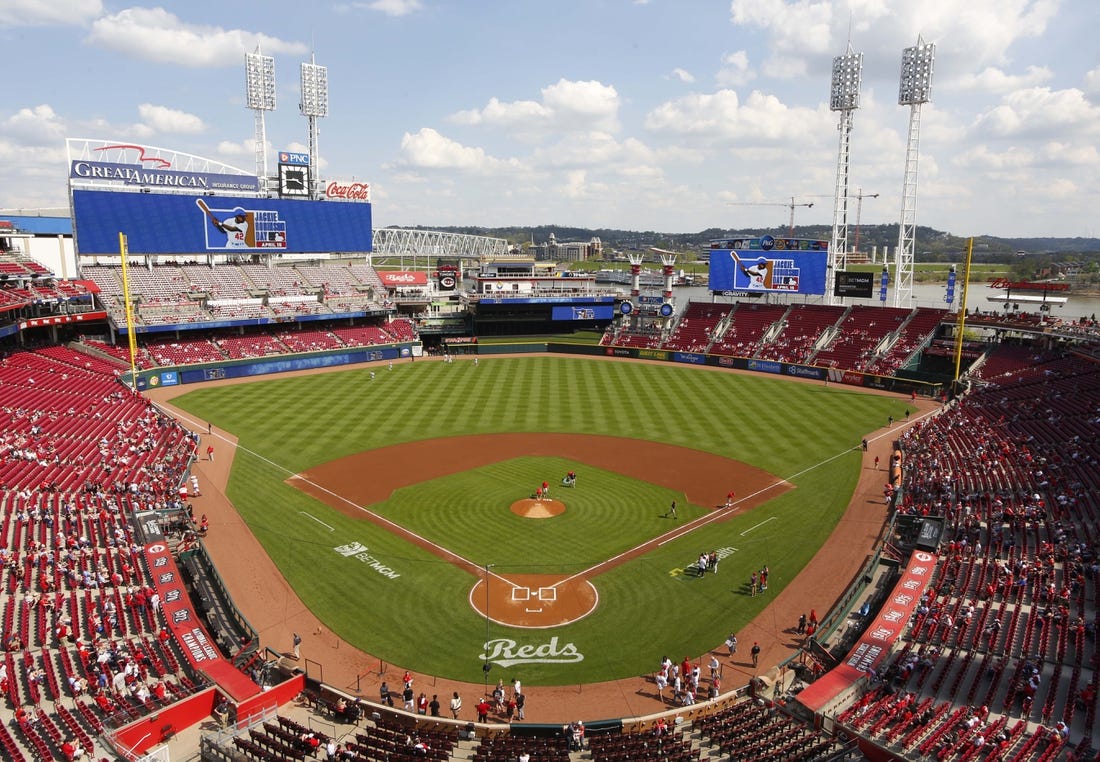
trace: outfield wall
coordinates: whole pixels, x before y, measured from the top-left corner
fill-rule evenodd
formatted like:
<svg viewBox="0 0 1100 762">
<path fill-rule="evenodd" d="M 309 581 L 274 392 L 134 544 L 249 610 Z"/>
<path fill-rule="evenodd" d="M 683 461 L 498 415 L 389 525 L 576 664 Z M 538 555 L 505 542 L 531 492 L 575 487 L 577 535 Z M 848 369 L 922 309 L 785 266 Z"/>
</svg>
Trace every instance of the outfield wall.
<svg viewBox="0 0 1100 762">
<path fill-rule="evenodd" d="M 381 361 L 389 361 L 420 356 L 421 346 L 418 341 L 397 344 L 356 348 L 334 352 L 321 352 L 248 359 L 180 366 L 168 366 L 137 371 L 137 389 L 141 391 L 160 387 L 257 376 Z M 128 372 L 121 375 L 123 382 L 129 385 L 131 376 Z"/>
<path fill-rule="evenodd" d="M 925 379 L 884 376 L 853 371 L 759 359 L 670 350 L 549 342 L 519 342 L 513 343 L 475 345 L 478 356 L 542 352 L 645 360 L 726 368 L 883 390 L 905 394 L 914 393 L 927 397 L 936 397 L 942 390 L 944 384 Z M 373 362 L 421 357 L 421 346 L 418 341 L 332 352 L 323 352 L 150 369 L 137 371 L 137 387 L 139 391 L 162 386 L 170 386 Z M 130 374 L 123 374 L 127 384 Z"/>
<path fill-rule="evenodd" d="M 931 397 L 937 395 L 944 386 L 940 383 L 912 378 L 900 378 L 870 374 L 862 372 L 758 359 L 672 350 L 609 346 L 598 346 L 557 343 L 547 343 L 547 351 L 555 353 L 591 355 L 721 367 L 791 377 L 877 389 L 900 393 L 916 393 L 923 396 Z"/>
</svg>

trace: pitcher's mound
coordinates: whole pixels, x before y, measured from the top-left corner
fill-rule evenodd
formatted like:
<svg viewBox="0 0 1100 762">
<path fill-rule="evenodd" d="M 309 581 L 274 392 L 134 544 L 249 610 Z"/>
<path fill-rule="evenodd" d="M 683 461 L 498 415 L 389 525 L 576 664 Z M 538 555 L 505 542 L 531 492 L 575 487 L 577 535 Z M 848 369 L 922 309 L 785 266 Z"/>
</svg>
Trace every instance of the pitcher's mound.
<svg viewBox="0 0 1100 762">
<path fill-rule="evenodd" d="M 541 500 L 529 499 L 523 499 L 515 502 L 510 506 L 510 510 L 518 515 L 528 518 L 548 518 L 559 515 L 565 511 L 566 506 L 560 501 L 548 499 Z"/>
</svg>

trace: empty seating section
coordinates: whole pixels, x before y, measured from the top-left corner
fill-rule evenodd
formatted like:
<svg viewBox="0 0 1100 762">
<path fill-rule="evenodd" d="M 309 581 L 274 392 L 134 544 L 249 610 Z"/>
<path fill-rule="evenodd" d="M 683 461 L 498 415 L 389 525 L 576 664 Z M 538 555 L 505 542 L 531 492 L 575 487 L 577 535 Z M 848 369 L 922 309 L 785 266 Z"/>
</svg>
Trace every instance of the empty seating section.
<svg viewBox="0 0 1100 762">
<path fill-rule="evenodd" d="M 773 305 L 742 302 L 737 304 L 732 313 L 728 327 L 713 346 L 712 351 L 718 354 L 746 357 L 753 357 L 759 349 L 761 340 L 772 326 L 782 319 L 787 310 L 786 305 Z"/>
<path fill-rule="evenodd" d="M 358 326 L 354 327 L 334 327 L 332 331 L 346 346 L 351 347 L 371 346 L 392 343 L 393 339 L 385 330 L 377 326 Z"/>
<path fill-rule="evenodd" d="M 806 361 L 815 349 L 815 345 L 825 330 L 837 323 L 844 311 L 843 308 L 823 305 L 792 305 L 784 317 L 784 327 L 776 337 L 763 346 L 757 354 L 758 358 L 797 363 Z"/>
<path fill-rule="evenodd" d="M 282 318 L 309 315 L 332 314 L 331 307 L 313 297 L 306 297 L 297 299 L 291 299 L 280 301 L 273 299 L 269 299 L 268 306 L 273 316 Z"/>
<path fill-rule="evenodd" d="M 387 291 L 381 279 L 381 278 L 373 267 L 363 264 L 352 264 L 348 268 L 351 273 L 361 284 L 374 289 L 376 293 L 383 294 Z"/>
<path fill-rule="evenodd" d="M 384 326 L 385 330 L 394 340 L 402 342 L 409 341 L 414 341 L 418 338 L 415 324 L 409 318 L 395 318 Z"/>
<path fill-rule="evenodd" d="M 873 681 L 874 687 L 841 713 L 841 721 L 893 751 L 943 759 L 989 758 L 1021 760 L 1062 758 L 1065 746 L 1050 729 L 1059 720 L 1068 725 L 1076 759 L 1094 758 L 1097 675 L 1095 636 L 1100 578 L 1097 538 L 1100 515 L 1096 462 L 1100 462 L 1100 363 L 1079 357 L 1002 346 L 991 354 L 983 370 L 984 385 L 932 417 L 909 428 L 900 438 L 907 464 L 899 512 L 943 516 L 947 523 L 938 565 L 896 653 Z"/>
<path fill-rule="evenodd" d="M 864 370 L 872 359 L 877 347 L 887 335 L 894 333 L 911 314 L 911 310 L 891 307 L 873 307 L 857 305 L 850 308 L 838 326 L 831 341 L 811 357 L 812 364 L 822 367 Z"/>
<path fill-rule="evenodd" d="M 647 348 L 659 348 L 662 344 L 662 340 L 660 334 L 656 332 L 638 333 L 633 333 L 626 331 L 622 331 L 613 339 L 611 343 L 616 346 L 624 347 Z"/>
<path fill-rule="evenodd" d="M 99 340 L 86 337 L 82 337 L 80 343 L 96 352 L 108 355 L 118 362 L 118 370 L 129 370 L 130 356 L 128 344 L 111 345 Z M 135 359 L 135 364 L 138 369 L 150 368 L 157 364 L 145 347 L 139 347 Z"/>
<path fill-rule="evenodd" d="M 0 439 L 0 481 L 8 490 L 29 490 L 76 491 L 88 484 L 124 485 L 128 490 L 132 481 L 136 490 L 172 490 L 165 480 L 153 478 L 152 470 L 170 459 L 177 462 L 176 479 L 182 475 L 179 455 L 185 452 L 185 433 L 114 381 L 114 366 L 110 376 L 95 368 L 108 363 L 68 349 L 54 348 L 38 353 L 19 353 L 0 360 L 0 399 L 4 400 L 0 413 L 3 429 Z"/>
<path fill-rule="evenodd" d="M 215 337 L 215 342 L 230 359 L 237 359 L 261 357 L 288 353 L 289 349 L 274 336 L 263 334 L 251 334 L 249 335 L 223 335 Z"/>
<path fill-rule="evenodd" d="M 215 320 L 257 320 L 274 317 L 274 313 L 264 304 L 262 299 L 256 298 L 227 301 L 215 304 L 211 302 L 208 306 L 208 311 L 211 318 Z"/>
<path fill-rule="evenodd" d="M 157 365 L 164 366 L 184 365 L 222 361 L 227 359 L 227 355 L 212 341 L 206 338 L 181 338 L 177 339 L 157 338 L 141 339 L 145 349 L 153 359 Z"/>
<path fill-rule="evenodd" d="M 303 282 L 303 278 L 294 268 L 278 266 L 269 267 L 265 265 L 255 264 L 245 264 L 239 266 L 240 270 L 256 290 L 268 291 L 270 295 L 285 296 L 297 296 L 308 295 L 313 290 L 308 283 Z"/>
<path fill-rule="evenodd" d="M 92 759 L 105 723 L 128 723 L 202 687 L 171 650 L 179 648 L 163 625 L 142 550 L 129 522 L 132 512 L 165 507 L 179 501 L 176 489 L 184 479 L 196 445 L 188 432 L 116 382 L 119 364 L 62 346 L 9 354 L 0 360 L 0 627 L 7 680 L 5 699 L 18 713 L 13 733 L 0 733 L 5 759 L 71 759 L 66 744 L 78 746 Z"/>
<path fill-rule="evenodd" d="M 340 349 L 345 345 L 331 331 L 325 330 L 290 330 L 280 331 L 275 334 L 276 338 L 292 352 L 307 352 Z"/>
<path fill-rule="evenodd" d="M 238 267 L 227 265 L 210 267 L 206 265 L 184 265 L 182 269 L 187 281 L 188 291 L 196 293 L 206 293 L 211 300 L 246 299 L 250 296 L 248 291 L 247 282 Z"/>
<path fill-rule="evenodd" d="M 948 312 L 941 308 L 918 307 L 910 318 L 902 325 L 896 338 L 890 345 L 882 356 L 875 359 L 866 368 L 867 372 L 888 375 L 905 365 L 911 356 L 926 343 L 935 332 L 940 323 L 948 316 Z"/>
<path fill-rule="evenodd" d="M 706 352 L 714 338 L 715 328 L 729 315 L 732 305 L 693 301 L 688 303 L 676 327 L 665 342 L 666 348 L 682 351 L 697 352 Z"/>
<path fill-rule="evenodd" d="M 357 287 L 364 285 L 355 277 L 350 268 L 342 267 L 329 267 L 313 265 L 297 265 L 295 268 L 304 282 L 315 288 L 319 289 L 327 296 L 349 295 L 357 292 Z"/>
<path fill-rule="evenodd" d="M 132 261 L 128 269 L 129 289 L 135 305 L 134 320 L 143 325 L 168 325 L 209 322 L 214 320 L 253 319 L 356 312 L 378 309 L 387 292 L 374 268 L 363 264 L 297 265 L 224 264 L 215 266 L 196 264 L 146 266 Z M 84 267 L 85 276 L 99 286 L 101 300 L 117 323 L 125 319 L 121 266 L 90 265 Z M 12 301 L 21 305 L 30 295 Z"/>
<path fill-rule="evenodd" d="M 703 739 L 711 745 L 710 759 L 736 760 L 806 760 L 825 759 L 841 750 L 841 744 L 831 736 L 816 731 L 810 726 L 798 721 L 781 711 L 771 702 L 746 696 L 732 705 L 716 713 L 693 719 L 692 730 L 697 729 Z M 685 758 L 681 752 L 678 759 L 696 759 L 695 755 Z M 619 759 L 627 760 L 635 758 L 628 755 Z"/>
</svg>

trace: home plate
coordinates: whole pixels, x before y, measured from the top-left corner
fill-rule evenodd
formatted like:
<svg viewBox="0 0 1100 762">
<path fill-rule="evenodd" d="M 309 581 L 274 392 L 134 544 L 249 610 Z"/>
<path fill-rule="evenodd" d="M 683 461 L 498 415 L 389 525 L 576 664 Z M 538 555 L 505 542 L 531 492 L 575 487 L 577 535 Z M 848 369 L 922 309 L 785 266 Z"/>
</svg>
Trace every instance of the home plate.
<svg viewBox="0 0 1100 762">
<path fill-rule="evenodd" d="M 524 610 L 528 613 L 541 613 L 543 610 L 543 608 L 534 609 L 528 608 Z"/>
</svg>

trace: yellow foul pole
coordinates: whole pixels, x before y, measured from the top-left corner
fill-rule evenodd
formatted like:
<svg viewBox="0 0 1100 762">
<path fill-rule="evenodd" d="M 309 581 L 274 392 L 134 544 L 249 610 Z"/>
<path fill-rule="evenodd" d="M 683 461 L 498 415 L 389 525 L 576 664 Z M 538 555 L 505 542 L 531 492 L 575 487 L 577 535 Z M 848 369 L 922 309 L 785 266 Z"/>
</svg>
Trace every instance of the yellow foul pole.
<svg viewBox="0 0 1100 762">
<path fill-rule="evenodd" d="M 136 361 L 137 349 L 136 334 L 134 329 L 133 308 L 129 288 L 127 257 L 128 251 L 127 236 L 120 231 L 119 236 L 119 247 L 121 262 L 123 291 L 125 307 L 125 315 L 128 337 L 128 341 L 131 375 L 131 389 L 137 391 L 136 376 Z"/>
<path fill-rule="evenodd" d="M 954 372 L 953 381 L 957 384 L 960 374 L 961 361 L 967 305 L 967 296 L 973 245 L 973 239 L 969 238 L 967 246 L 967 250 L 963 273 L 963 282 L 961 295 L 954 355 Z"/>
</svg>

